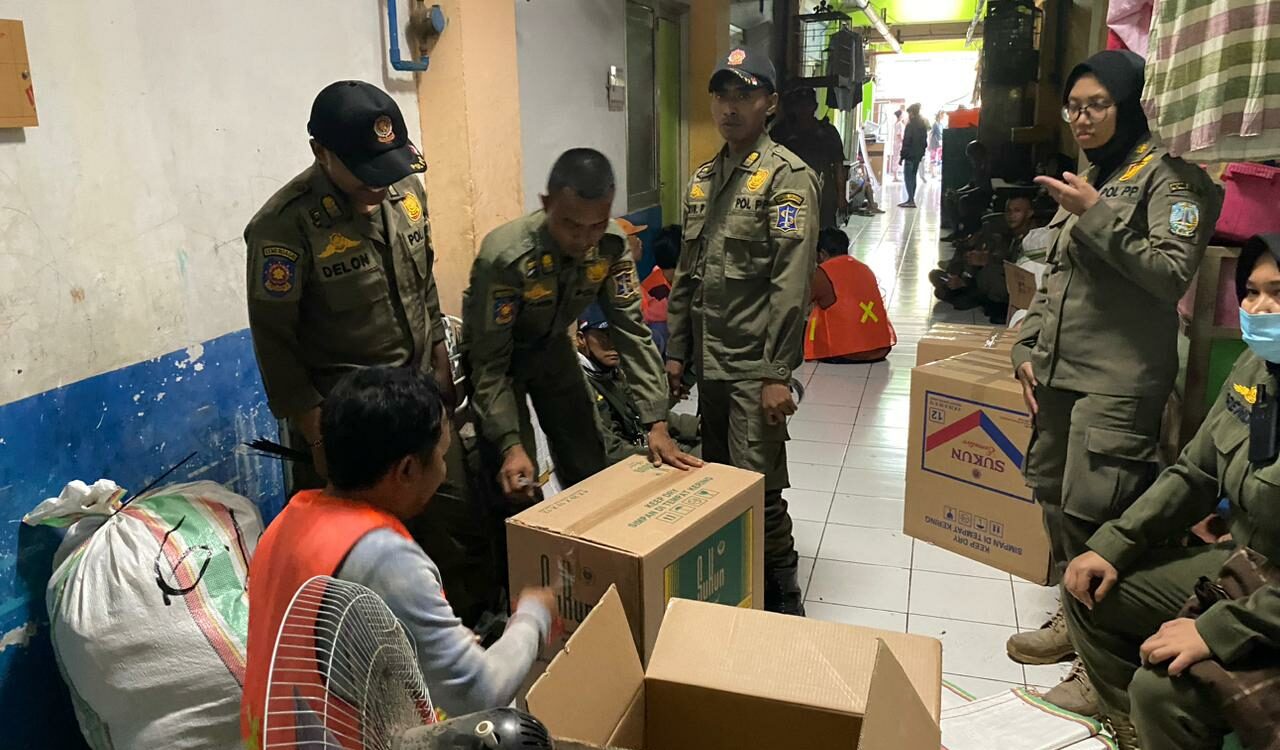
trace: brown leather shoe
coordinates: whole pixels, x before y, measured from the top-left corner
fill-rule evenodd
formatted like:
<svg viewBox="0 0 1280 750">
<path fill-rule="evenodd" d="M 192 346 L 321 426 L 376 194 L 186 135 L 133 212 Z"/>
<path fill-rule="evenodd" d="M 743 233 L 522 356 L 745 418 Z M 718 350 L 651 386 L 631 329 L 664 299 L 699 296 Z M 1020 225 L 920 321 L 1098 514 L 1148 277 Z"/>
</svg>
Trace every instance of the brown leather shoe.
<svg viewBox="0 0 1280 750">
<path fill-rule="evenodd" d="M 1065 710 L 1085 716 L 1097 716 L 1099 712 L 1099 705 L 1096 692 L 1081 662 L 1077 659 L 1073 664 L 1071 671 L 1061 683 L 1041 696 L 1046 701 Z"/>
<path fill-rule="evenodd" d="M 1018 663 L 1032 665 L 1042 665 L 1062 662 L 1074 656 L 1074 649 L 1069 638 L 1064 612 L 1060 607 L 1054 617 L 1039 630 L 1013 635 L 1007 642 L 1007 650 L 1009 657 Z"/>
</svg>

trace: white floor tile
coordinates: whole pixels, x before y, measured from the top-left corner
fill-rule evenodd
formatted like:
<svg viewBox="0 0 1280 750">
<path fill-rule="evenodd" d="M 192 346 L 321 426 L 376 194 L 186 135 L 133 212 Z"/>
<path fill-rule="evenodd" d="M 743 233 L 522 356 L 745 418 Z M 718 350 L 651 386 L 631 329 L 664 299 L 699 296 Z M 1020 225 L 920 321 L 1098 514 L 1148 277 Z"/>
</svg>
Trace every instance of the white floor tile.
<svg viewBox="0 0 1280 750">
<path fill-rule="evenodd" d="M 886 447 L 905 450 L 908 443 L 908 430 L 872 425 L 856 425 L 850 441 L 850 445 L 861 446 Z"/>
<path fill-rule="evenodd" d="M 905 491 L 905 472 L 883 471 L 843 467 L 837 487 L 837 493 L 903 500 Z"/>
<path fill-rule="evenodd" d="M 817 559 L 807 597 L 811 601 L 905 613 L 908 603 L 908 594 L 910 571 L 904 569 Z"/>
<path fill-rule="evenodd" d="M 808 404 L 840 406 L 845 407 L 857 407 L 861 403 L 863 388 L 861 384 L 846 384 L 844 386 L 826 385 L 816 388 L 811 387 L 807 389 L 804 398 L 804 403 Z"/>
<path fill-rule="evenodd" d="M 827 621 L 892 632 L 905 633 L 907 617 L 904 613 L 892 612 L 816 602 L 806 602 L 806 613 L 808 618 Z"/>
<path fill-rule="evenodd" d="M 911 540 L 900 532 L 884 529 L 847 526 L 829 524 L 818 555 L 819 559 L 864 563 L 902 568 L 911 568 Z"/>
<path fill-rule="evenodd" d="M 856 526 L 878 528 L 901 531 L 903 526 L 904 504 L 902 500 L 841 494 L 837 494 L 829 508 L 828 523 Z"/>
<path fill-rule="evenodd" d="M 800 557 L 798 568 L 798 580 L 802 591 L 802 595 L 807 595 L 808 589 L 812 575 L 815 559 L 810 557 Z"/>
<path fill-rule="evenodd" d="M 943 671 L 948 674 L 963 675 L 1012 683 L 1021 683 L 1024 679 L 1021 666 L 1008 658 L 1005 649 L 1005 641 L 1016 632 L 1015 628 L 914 615 L 909 615 L 908 620 L 908 632 L 938 638 L 943 642 Z"/>
<path fill-rule="evenodd" d="M 963 620 L 1016 627 L 1017 622 L 1010 582 L 916 570 L 912 573 L 909 611 L 913 614 L 949 619 Z"/>
<path fill-rule="evenodd" d="M 1016 609 L 1018 620 L 1017 625 L 1021 630 L 1038 628 L 1051 619 L 1058 609 L 1060 587 L 1045 587 L 1021 581 L 1015 580 L 1013 584 Z"/>
<path fill-rule="evenodd" d="M 846 453 L 844 466 L 848 468 L 876 470 L 880 471 L 905 472 L 907 454 L 906 450 L 898 448 L 863 446 L 852 446 Z"/>
<path fill-rule="evenodd" d="M 846 425 L 853 425 L 856 420 L 858 409 L 854 407 L 845 407 L 814 403 L 807 399 L 800 404 L 792 421 L 825 422 Z"/>
<path fill-rule="evenodd" d="M 867 400 L 864 396 L 864 406 L 860 409 L 856 422 L 860 425 L 866 424 L 886 427 L 907 428 L 910 424 L 910 414 L 908 409 L 891 407 L 885 408 L 866 408 Z"/>
<path fill-rule="evenodd" d="M 1009 690 L 1025 687 L 1020 683 L 1010 683 L 967 676 L 944 673 L 942 678 L 974 696 L 978 700 L 996 695 Z"/>
<path fill-rule="evenodd" d="M 912 568 L 919 570 L 975 576 L 1006 581 L 1010 580 L 1009 574 L 989 566 L 925 542 L 917 540 L 915 544 L 915 555 Z"/>
<path fill-rule="evenodd" d="M 846 380 L 866 381 L 870 373 L 870 364 L 830 364 L 824 363 L 819 365 L 815 374 L 820 377 L 829 378 L 838 378 Z"/>
<path fill-rule="evenodd" d="M 852 435 L 853 425 L 828 422 L 793 419 L 788 423 L 788 432 L 793 441 L 807 441 L 837 444 L 843 446 L 847 445 Z"/>
<path fill-rule="evenodd" d="M 791 488 L 783 491 L 784 496 L 787 501 L 789 513 L 794 520 L 816 521 L 825 523 L 828 519 L 828 514 L 832 505 L 833 497 L 832 493 Z"/>
<path fill-rule="evenodd" d="M 788 473 L 791 487 L 798 489 L 830 492 L 834 493 L 840 473 L 840 467 L 826 466 L 804 463 L 796 460 L 794 455 L 789 448 Z"/>
<path fill-rule="evenodd" d="M 793 535 L 795 543 L 795 548 L 798 554 L 803 557 L 816 557 L 820 542 L 823 536 L 823 522 L 793 520 Z"/>
<path fill-rule="evenodd" d="M 790 440 L 787 445 L 787 453 L 790 460 L 804 463 L 837 467 L 842 466 L 847 446 L 842 443 L 828 443 L 805 440 Z"/>
<path fill-rule="evenodd" d="M 1046 690 L 1054 687 L 1065 678 L 1070 671 L 1072 664 L 1067 662 L 1057 664 L 1045 665 L 1024 665 L 1025 683 L 1029 686 Z"/>
</svg>

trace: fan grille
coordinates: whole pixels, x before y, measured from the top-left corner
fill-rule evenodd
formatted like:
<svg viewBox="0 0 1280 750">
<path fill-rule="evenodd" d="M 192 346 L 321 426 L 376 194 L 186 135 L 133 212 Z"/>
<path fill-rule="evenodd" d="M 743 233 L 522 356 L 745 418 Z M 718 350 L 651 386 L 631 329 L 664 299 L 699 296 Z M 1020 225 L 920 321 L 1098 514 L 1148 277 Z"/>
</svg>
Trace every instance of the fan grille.
<svg viewBox="0 0 1280 750">
<path fill-rule="evenodd" d="M 390 750 L 396 737 L 407 729 L 432 723 L 436 717 L 417 662 L 416 650 L 409 634 L 376 593 L 358 584 L 323 576 L 310 579 L 299 589 L 284 618 L 276 642 L 268 684 L 263 728 L 264 748 L 300 748 L 356 750 Z"/>
</svg>

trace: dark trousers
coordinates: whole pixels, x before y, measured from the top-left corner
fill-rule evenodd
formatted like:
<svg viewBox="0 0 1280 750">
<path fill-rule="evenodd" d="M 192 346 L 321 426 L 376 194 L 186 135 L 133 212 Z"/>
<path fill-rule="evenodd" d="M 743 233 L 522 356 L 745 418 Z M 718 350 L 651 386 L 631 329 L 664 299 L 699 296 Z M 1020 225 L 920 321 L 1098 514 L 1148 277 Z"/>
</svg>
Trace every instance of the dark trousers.
<svg viewBox="0 0 1280 750">
<path fill-rule="evenodd" d="M 908 202 L 914 202 L 916 194 L 920 163 L 920 159 L 904 159 L 904 180 L 908 196 Z"/>
<path fill-rule="evenodd" d="M 715 381 L 701 380 L 698 385 L 704 460 L 762 473 L 765 477 L 764 560 L 766 575 L 779 570 L 794 569 L 798 563 L 792 531 L 792 521 L 782 492 L 789 484 L 785 445 L 788 436 L 785 424 L 771 425 L 766 422 L 761 403 L 762 382 L 758 380 L 740 381 Z"/>
</svg>

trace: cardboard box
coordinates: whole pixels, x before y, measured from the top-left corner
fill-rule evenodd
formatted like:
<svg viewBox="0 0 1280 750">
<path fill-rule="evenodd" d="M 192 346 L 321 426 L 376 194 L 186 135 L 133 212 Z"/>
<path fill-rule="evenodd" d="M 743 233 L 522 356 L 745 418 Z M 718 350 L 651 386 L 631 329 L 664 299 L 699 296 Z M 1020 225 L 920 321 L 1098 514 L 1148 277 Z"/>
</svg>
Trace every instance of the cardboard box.
<svg viewBox="0 0 1280 750">
<path fill-rule="evenodd" d="M 917 367 L 926 364 L 973 351 L 980 350 L 1002 353 L 1008 357 L 1017 338 L 1017 333 L 998 326 L 985 326 L 941 323 L 935 325 L 919 339 L 917 347 Z"/>
<path fill-rule="evenodd" d="M 21 20 L 0 20 L 0 128 L 34 127 L 38 125 L 34 91 L 29 63 L 23 23 Z"/>
<path fill-rule="evenodd" d="M 1031 420 L 1007 355 L 987 352 L 973 352 L 913 369 L 906 485 L 904 529 L 907 534 L 1037 583 L 1048 583 L 1049 545 L 1039 505 L 1035 503 L 1021 473 L 1031 434 Z"/>
<path fill-rule="evenodd" d="M 510 591 L 517 592 L 528 586 L 549 586 L 556 590 L 560 614 L 565 622 L 566 636 L 571 635 L 612 584 L 616 585 L 631 623 L 636 646 L 646 658 L 651 653 L 667 603 L 675 596 L 752 609 L 763 607 L 763 477 L 756 473 L 715 464 L 687 472 L 651 465 L 644 457 L 632 457 L 507 520 Z M 560 650 L 563 641 L 543 650 L 543 665 Z"/>
<path fill-rule="evenodd" d="M 1006 284 L 1009 297 L 1009 306 L 1011 311 L 1029 309 L 1038 288 L 1037 276 L 1034 272 L 1014 263 L 1005 261 L 1004 265 Z"/>
<path fill-rule="evenodd" d="M 559 747 L 582 749 L 609 747 L 631 750 L 775 750 L 786 748 L 885 750 L 936 750 L 940 745 L 941 643 L 935 639 L 682 600 L 671 601 L 646 672 L 630 640 L 630 630 L 618 591 L 610 590 L 527 695 L 529 710 L 548 726 Z"/>
</svg>

